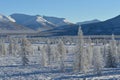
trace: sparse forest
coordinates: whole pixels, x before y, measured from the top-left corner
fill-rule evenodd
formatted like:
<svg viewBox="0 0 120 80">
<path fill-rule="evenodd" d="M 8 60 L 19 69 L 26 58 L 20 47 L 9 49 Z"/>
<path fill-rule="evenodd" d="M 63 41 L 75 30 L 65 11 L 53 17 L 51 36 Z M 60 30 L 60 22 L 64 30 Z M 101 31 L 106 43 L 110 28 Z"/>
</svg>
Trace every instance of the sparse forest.
<svg viewBox="0 0 120 80">
<path fill-rule="evenodd" d="M 110 77 L 110 74 L 115 75 L 118 77 L 117 75 L 120 71 L 120 44 L 119 40 L 116 40 L 114 34 L 113 35 L 112 34 L 110 39 L 92 39 L 91 36 L 85 38 L 81 29 L 81 27 L 79 27 L 78 35 L 76 38 L 68 37 L 70 36 L 55 38 L 42 38 L 40 37 L 36 39 L 37 38 L 28 38 L 25 36 L 23 36 L 19 38 L 11 36 L 2 38 L 2 36 L 0 40 L 0 67 L 0 78 L 7 80 L 12 79 L 23 79 L 23 80 L 27 78 L 32 77 L 32 79 L 38 79 L 41 77 L 49 80 L 50 79 L 66 79 L 70 80 L 75 79 L 92 79 L 98 76 L 98 77 L 102 77 L 103 75 L 107 75 L 107 77 Z M 30 77 L 24 77 L 24 75 L 28 76 Z"/>
</svg>

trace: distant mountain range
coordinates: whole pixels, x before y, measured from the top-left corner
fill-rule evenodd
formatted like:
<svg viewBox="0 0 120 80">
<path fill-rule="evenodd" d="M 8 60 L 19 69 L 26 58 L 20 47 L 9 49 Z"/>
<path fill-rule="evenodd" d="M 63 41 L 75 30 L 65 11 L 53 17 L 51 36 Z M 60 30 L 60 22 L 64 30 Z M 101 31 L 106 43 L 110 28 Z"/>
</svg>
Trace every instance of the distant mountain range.
<svg viewBox="0 0 120 80">
<path fill-rule="evenodd" d="M 64 18 L 50 17 L 46 16 L 34 15 L 34 16 L 23 14 L 13 14 L 9 16 L 14 19 L 16 22 L 16 23 L 24 26 L 28 28 L 30 28 L 34 30 L 44 31 L 45 30 L 53 29 L 53 28 L 66 25 L 72 24 L 74 24 L 68 21 Z"/>
<path fill-rule="evenodd" d="M 120 35 L 120 15 L 118 16 L 117 16 L 111 19 L 106 20 L 106 21 L 95 23 L 82 25 L 82 30 L 83 30 L 85 35 L 112 35 L 110 34 Z"/>
<path fill-rule="evenodd" d="M 120 15 L 111 19 L 109 19 L 105 21 L 98 22 L 86 24 L 81 25 L 81 27 L 83 31 L 84 35 L 112 35 L 110 34 L 120 35 Z M 77 35 L 79 25 L 77 24 L 73 24 L 75 25 L 70 25 L 58 27 L 53 29 L 41 32 L 39 34 L 41 37 L 44 33 L 44 36 L 59 36 L 66 35 L 70 36 L 73 35 Z"/>
<path fill-rule="evenodd" d="M 25 32 L 30 33 L 35 33 L 39 31 L 43 31 L 52 29 L 60 26 L 69 25 L 74 24 L 68 21 L 64 18 L 53 17 L 45 16 L 35 15 L 31 16 L 33 15 L 21 14 L 13 14 L 9 16 L 7 16 L 0 14 L 0 33 L 23 33 L 23 32 L 27 33 Z"/>
<path fill-rule="evenodd" d="M 78 28 L 80 25 L 85 35 L 109 35 L 113 34 L 120 35 L 120 15 L 108 20 L 104 21 L 97 20 L 97 19 L 89 21 L 79 22 L 75 24 L 71 22 L 64 18 L 53 17 L 47 16 L 34 15 L 18 14 L 13 14 L 9 16 L 7 16 L 0 14 L 0 33 L 38 33 L 39 36 L 55 36 L 72 35 L 77 35 L 78 29 Z"/>
</svg>

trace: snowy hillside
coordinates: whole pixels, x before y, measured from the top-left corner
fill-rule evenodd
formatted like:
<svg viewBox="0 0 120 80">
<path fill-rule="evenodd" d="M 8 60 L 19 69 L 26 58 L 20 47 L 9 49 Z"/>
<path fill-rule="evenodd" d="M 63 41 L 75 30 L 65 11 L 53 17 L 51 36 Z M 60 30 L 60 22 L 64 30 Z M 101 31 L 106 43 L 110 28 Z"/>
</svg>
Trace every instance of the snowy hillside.
<svg viewBox="0 0 120 80">
<path fill-rule="evenodd" d="M 16 21 L 14 19 L 9 16 L 5 16 L 1 14 L 0 15 L 0 33 L 35 33 L 35 31 L 31 29 L 25 27 L 21 25 L 16 24 Z"/>
<path fill-rule="evenodd" d="M 64 25 L 66 25 L 71 24 L 71 23 L 67 21 L 63 18 L 49 17 L 45 16 L 35 15 L 31 16 L 33 15 L 19 14 L 14 14 L 10 15 L 16 22 L 17 23 L 21 25 L 25 26 L 32 29 L 37 30 L 43 31 L 44 30 L 52 29 L 59 26 Z"/>
<path fill-rule="evenodd" d="M 68 25 L 72 24 L 74 24 L 70 22 L 64 18 L 51 17 L 47 16 L 43 16 L 43 18 L 52 23 L 56 25 L 57 27 L 60 26 Z"/>
<path fill-rule="evenodd" d="M 0 15 L 0 21 L 5 22 L 15 22 L 15 20 L 9 16 L 5 16 L 1 14 Z"/>
</svg>

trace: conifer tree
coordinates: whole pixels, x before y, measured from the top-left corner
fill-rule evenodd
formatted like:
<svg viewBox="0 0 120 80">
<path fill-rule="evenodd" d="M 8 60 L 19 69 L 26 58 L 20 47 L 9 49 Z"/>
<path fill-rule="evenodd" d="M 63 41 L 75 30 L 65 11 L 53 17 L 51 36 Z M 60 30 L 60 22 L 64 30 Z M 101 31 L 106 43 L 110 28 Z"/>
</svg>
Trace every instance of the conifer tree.
<svg viewBox="0 0 120 80">
<path fill-rule="evenodd" d="M 94 69 L 94 73 L 99 75 L 103 74 L 101 73 L 104 66 L 104 62 L 103 55 L 102 55 L 100 50 L 100 46 L 96 46 L 94 47 L 93 58 L 93 64 L 94 68 L 92 69 Z"/>
<path fill-rule="evenodd" d="M 75 53 L 74 67 L 74 71 L 76 72 L 80 72 L 80 71 L 84 72 L 87 70 L 84 70 L 88 67 L 86 62 L 88 61 L 87 58 L 87 54 L 85 50 L 84 49 L 84 42 L 83 33 L 81 29 L 81 27 L 79 27 L 78 34 L 78 39 Z"/>
<path fill-rule="evenodd" d="M 28 61 L 27 55 L 29 54 L 29 50 L 28 46 L 29 48 L 28 44 L 28 40 L 25 38 L 22 39 L 21 48 L 21 52 L 22 64 L 24 66 L 28 65 L 29 59 Z"/>
<path fill-rule="evenodd" d="M 111 40 L 108 48 L 109 50 L 109 52 L 107 56 L 107 67 L 109 67 L 116 68 L 119 61 L 118 57 L 117 48 L 116 41 L 113 34 L 112 35 L 112 40 Z"/>
<path fill-rule="evenodd" d="M 60 66 L 61 71 L 64 72 L 65 70 L 65 65 L 64 61 L 66 56 L 66 49 L 64 44 L 62 40 L 60 38 L 58 45 L 57 46 L 57 50 L 59 55 L 58 55 Z"/>
<path fill-rule="evenodd" d="M 0 53 L 1 55 L 5 55 L 6 53 L 5 45 L 4 40 L 0 39 Z"/>
</svg>

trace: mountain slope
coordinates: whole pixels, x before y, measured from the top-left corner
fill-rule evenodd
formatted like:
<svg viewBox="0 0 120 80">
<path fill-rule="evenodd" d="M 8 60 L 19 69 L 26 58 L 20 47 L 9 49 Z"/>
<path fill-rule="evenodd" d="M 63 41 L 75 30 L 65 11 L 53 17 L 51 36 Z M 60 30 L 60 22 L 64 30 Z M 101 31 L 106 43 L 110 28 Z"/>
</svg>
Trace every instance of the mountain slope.
<svg viewBox="0 0 120 80">
<path fill-rule="evenodd" d="M 26 28 L 23 26 L 19 25 L 15 23 L 15 20 L 8 16 L 3 16 L 5 15 L 0 14 L 0 33 L 6 33 L 11 32 L 9 33 L 15 32 L 19 32 L 17 31 L 24 32 L 28 32 L 29 30 L 29 32 L 33 30 Z"/>
<path fill-rule="evenodd" d="M 95 35 L 107 35 L 116 34 L 116 35 L 120 34 L 120 15 L 118 16 L 113 18 L 102 22 L 90 24 L 82 25 L 82 28 L 84 32 L 84 34 Z"/>
<path fill-rule="evenodd" d="M 47 30 L 45 29 L 50 29 L 54 27 L 55 25 L 47 21 L 40 16 L 36 15 L 36 16 L 27 15 L 23 14 L 14 14 L 10 15 L 10 16 L 15 19 L 16 23 L 18 23 L 19 24 L 27 27 L 35 30 L 42 29 L 40 30 L 44 29 Z"/>
<path fill-rule="evenodd" d="M 101 22 L 94 23 L 81 25 L 81 27 L 83 31 L 84 35 L 112 35 L 110 34 L 120 35 L 120 15 L 118 16 L 113 18 L 105 21 Z M 57 27 L 57 28 L 46 31 L 40 32 L 39 35 L 43 35 L 44 33 L 44 36 L 62 36 L 66 35 L 70 36 L 73 35 L 77 35 L 78 30 L 77 30 L 79 26 L 77 25 L 69 25 L 65 26 Z"/>
<path fill-rule="evenodd" d="M 47 16 L 43 16 L 43 18 L 52 23 L 56 25 L 57 26 L 61 26 L 73 24 L 74 23 L 72 23 L 68 21 L 64 18 L 51 17 Z"/>
<path fill-rule="evenodd" d="M 78 27 L 80 26 L 73 24 L 72 25 L 68 25 L 57 27 L 53 29 L 45 31 L 43 31 L 39 33 L 38 32 L 38 36 L 45 36 L 43 37 L 48 36 L 72 36 L 77 35 L 78 31 Z"/>
<path fill-rule="evenodd" d="M 15 19 L 16 23 L 18 23 L 19 24 L 27 27 L 35 30 L 38 30 L 42 31 L 52 29 L 59 26 L 64 25 L 68 25 L 68 22 L 63 18 L 59 18 L 53 17 L 43 16 L 37 15 L 33 16 L 24 14 L 11 14 L 13 15 L 9 15 L 14 19 Z"/>
<path fill-rule="evenodd" d="M 15 20 L 9 16 L 5 16 L 1 14 L 0 15 L 0 21 L 3 22 L 15 22 Z"/>
</svg>

